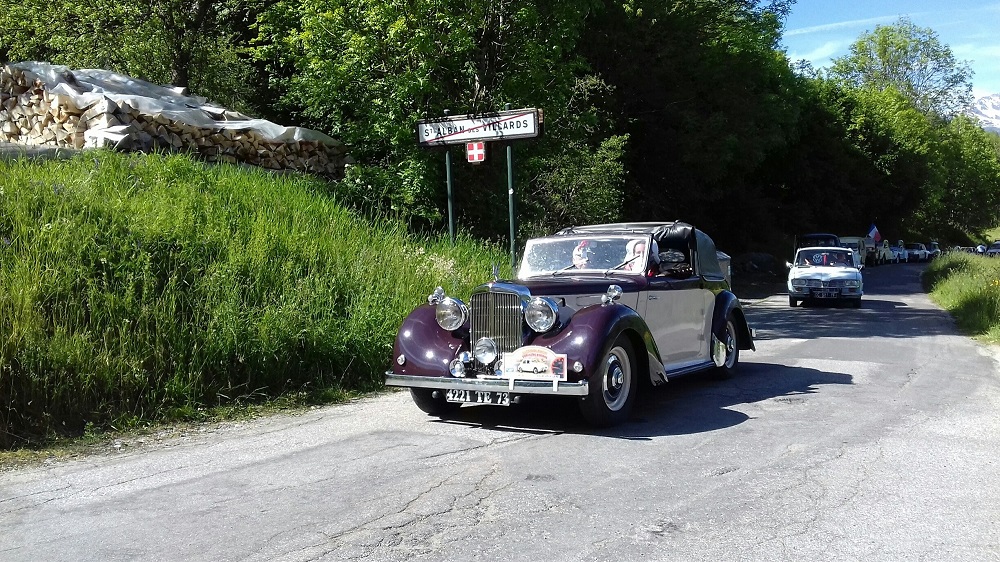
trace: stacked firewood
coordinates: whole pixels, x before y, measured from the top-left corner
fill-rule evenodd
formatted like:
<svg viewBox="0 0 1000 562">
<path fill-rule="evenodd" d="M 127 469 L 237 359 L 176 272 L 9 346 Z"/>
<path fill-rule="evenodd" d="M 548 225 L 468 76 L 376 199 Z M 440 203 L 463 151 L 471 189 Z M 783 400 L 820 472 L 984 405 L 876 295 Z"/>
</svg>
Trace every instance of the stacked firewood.
<svg viewBox="0 0 1000 562">
<path fill-rule="evenodd" d="M 93 147 L 110 147 L 119 150 L 151 151 L 155 150 L 188 151 L 209 162 L 244 163 L 274 170 L 293 170 L 312 173 L 335 179 L 343 178 L 344 168 L 353 161 L 338 141 L 298 140 L 289 141 L 269 139 L 253 128 L 241 126 L 239 120 L 247 117 L 226 110 L 212 117 L 218 118 L 219 126 L 200 126 L 192 125 L 157 114 L 147 114 L 125 102 L 116 102 L 103 95 L 86 107 L 78 107 L 72 96 L 51 92 L 41 80 L 29 80 L 22 70 L 8 65 L 0 69 L 0 141 L 39 146 L 80 148 Z"/>
</svg>

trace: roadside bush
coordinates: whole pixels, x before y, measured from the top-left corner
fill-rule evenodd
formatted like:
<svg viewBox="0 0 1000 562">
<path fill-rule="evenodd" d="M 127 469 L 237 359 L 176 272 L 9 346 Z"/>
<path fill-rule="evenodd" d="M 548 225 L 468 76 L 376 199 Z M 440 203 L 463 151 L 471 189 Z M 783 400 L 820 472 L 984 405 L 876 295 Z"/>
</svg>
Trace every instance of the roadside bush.
<svg viewBox="0 0 1000 562">
<path fill-rule="evenodd" d="M 929 264 L 923 275 L 922 281 L 933 300 L 953 314 L 959 327 L 973 335 L 982 336 L 992 341 L 1000 341 L 1000 260 L 961 252 L 947 253 Z"/>
<path fill-rule="evenodd" d="M 447 239 L 408 236 L 405 226 L 391 220 L 367 221 L 339 206 L 324 182 L 297 176 L 275 176 L 261 170 L 199 164 L 184 156 L 144 156 L 98 152 L 59 162 L 0 161 L 0 446 L 10 446 L 60 432 L 76 433 L 86 426 L 116 426 L 189 416 L 201 408 L 272 398 L 286 393 L 330 389 L 351 393 L 380 389 L 396 329 L 404 316 L 439 284 L 450 292 L 466 293 L 489 274 L 491 264 L 509 261 L 502 252 L 463 238 L 453 248 Z"/>
</svg>

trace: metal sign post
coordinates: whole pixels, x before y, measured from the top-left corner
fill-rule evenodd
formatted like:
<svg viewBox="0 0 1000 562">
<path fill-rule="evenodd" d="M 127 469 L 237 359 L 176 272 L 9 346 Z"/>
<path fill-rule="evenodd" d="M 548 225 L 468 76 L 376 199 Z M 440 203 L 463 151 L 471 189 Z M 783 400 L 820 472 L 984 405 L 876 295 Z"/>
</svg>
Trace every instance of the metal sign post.
<svg viewBox="0 0 1000 562">
<path fill-rule="evenodd" d="M 506 148 L 507 160 L 507 177 L 509 205 L 510 248 L 511 256 L 511 277 L 513 277 L 516 267 L 516 237 L 515 214 L 515 203 L 513 177 L 512 156 L 512 146 L 509 141 Z M 510 104 L 506 104 L 505 110 L 510 111 Z"/>
<path fill-rule="evenodd" d="M 512 160 L 512 145 L 508 142 L 506 151 L 507 155 L 507 165 L 509 208 L 510 236 L 511 265 L 512 277 L 516 268 L 516 244 L 515 205 Z"/>
<path fill-rule="evenodd" d="M 452 177 L 451 175 L 451 163 L 450 150 L 446 150 L 445 156 L 446 164 L 447 201 L 449 226 L 449 232 L 451 244 L 454 247 L 455 241 L 453 207 Z"/>
<path fill-rule="evenodd" d="M 512 110 L 508 103 L 504 111 L 495 113 L 451 116 L 446 109 L 443 117 L 418 121 L 416 128 L 418 145 L 427 147 L 469 143 L 477 141 L 509 141 L 515 139 L 536 137 L 541 133 L 542 111 L 534 108 Z M 510 224 L 511 263 L 512 273 L 516 265 L 516 235 L 512 156 L 512 145 L 507 142 L 507 166 Z M 446 164 L 449 228 L 452 246 L 455 242 L 454 233 L 453 202 L 450 152 L 446 151 Z M 477 163 L 485 158 L 485 146 L 482 155 L 475 158 L 470 154 L 466 158 Z"/>
</svg>

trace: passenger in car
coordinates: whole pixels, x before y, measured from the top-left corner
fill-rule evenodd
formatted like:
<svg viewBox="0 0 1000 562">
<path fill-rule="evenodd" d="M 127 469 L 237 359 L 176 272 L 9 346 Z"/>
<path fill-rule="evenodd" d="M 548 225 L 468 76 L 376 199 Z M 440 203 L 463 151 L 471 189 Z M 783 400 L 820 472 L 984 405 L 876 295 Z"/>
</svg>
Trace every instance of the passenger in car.
<svg viewBox="0 0 1000 562">
<path fill-rule="evenodd" d="M 586 268 L 591 256 L 591 248 L 588 240 L 581 240 L 573 251 L 573 265 L 578 269 Z"/>
<path fill-rule="evenodd" d="M 646 240 L 640 239 L 629 241 L 626 245 L 626 254 L 624 258 L 627 262 L 623 269 L 632 272 L 640 272 L 652 277 L 658 272 L 659 256 L 659 251 L 657 242 L 653 239 L 651 249 L 646 259 L 642 259 L 646 249 Z"/>
<path fill-rule="evenodd" d="M 646 270 L 646 263 L 641 258 L 646 248 L 645 240 L 630 240 L 626 245 L 626 254 L 623 259 L 627 262 L 624 267 L 625 271 L 640 272 Z"/>
</svg>

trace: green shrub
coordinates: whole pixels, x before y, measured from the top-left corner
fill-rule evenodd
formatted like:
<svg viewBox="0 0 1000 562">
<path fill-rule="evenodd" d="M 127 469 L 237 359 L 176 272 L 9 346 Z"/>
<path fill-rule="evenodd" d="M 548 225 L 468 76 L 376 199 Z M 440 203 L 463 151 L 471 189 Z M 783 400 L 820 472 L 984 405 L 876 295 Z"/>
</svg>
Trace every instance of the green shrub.
<svg viewBox="0 0 1000 562">
<path fill-rule="evenodd" d="M 990 341 L 1000 341 L 1000 260 L 961 252 L 947 254 L 931 263 L 923 275 L 923 282 L 933 300 L 952 313 L 959 327 L 968 333 L 977 336 L 983 336 Z"/>
<path fill-rule="evenodd" d="M 405 226 L 391 220 L 369 222 L 339 206 L 326 183 L 298 176 L 275 176 L 260 170 L 199 164 L 184 156 L 146 156 L 97 152 L 58 162 L 0 162 L 0 423 L 0 445 L 8 446 L 59 432 L 81 432 L 86 425 L 98 427 L 184 417 L 201 408 L 265 399 L 293 392 L 363 392 L 380 388 L 396 330 L 404 316 L 439 284 L 449 291 L 465 293 L 489 274 L 492 263 L 508 263 L 504 252 L 461 238 L 453 248 L 446 238 L 419 238 L 407 234 Z"/>
</svg>

